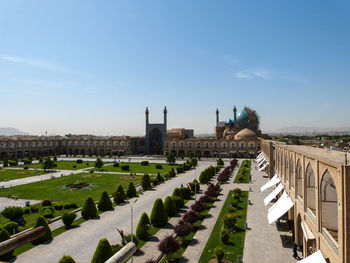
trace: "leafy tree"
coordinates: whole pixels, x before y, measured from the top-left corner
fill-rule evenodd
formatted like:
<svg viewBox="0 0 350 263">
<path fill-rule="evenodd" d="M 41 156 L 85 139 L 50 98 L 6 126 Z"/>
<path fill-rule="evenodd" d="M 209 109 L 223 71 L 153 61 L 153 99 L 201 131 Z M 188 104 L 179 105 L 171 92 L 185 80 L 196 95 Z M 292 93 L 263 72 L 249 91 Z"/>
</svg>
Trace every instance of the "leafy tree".
<svg viewBox="0 0 350 263">
<path fill-rule="evenodd" d="M 133 183 L 134 182 L 130 182 L 127 189 L 126 194 L 126 195 L 128 198 L 132 198 L 136 196 L 137 194 L 137 192 L 135 187 Z"/>
<path fill-rule="evenodd" d="M 106 211 L 111 210 L 113 206 L 112 203 L 112 202 L 107 192 L 105 191 L 104 190 L 100 198 L 98 203 L 98 207 L 99 211 Z"/>
<path fill-rule="evenodd" d="M 157 227 L 161 227 L 167 224 L 168 220 L 168 217 L 165 208 L 163 204 L 162 199 L 158 198 L 155 202 L 151 213 L 150 220 L 153 225 Z"/>
<path fill-rule="evenodd" d="M 4 158 L 3 161 L 3 167 L 8 167 L 9 166 L 8 162 L 8 158 Z"/>
<path fill-rule="evenodd" d="M 97 216 L 97 210 L 94 202 L 92 198 L 93 197 L 88 197 L 85 202 L 82 208 L 81 213 L 82 217 L 86 220 L 93 218 Z"/>
<path fill-rule="evenodd" d="M 166 157 L 166 162 L 170 164 L 175 164 L 176 160 L 176 157 L 174 153 L 170 152 Z"/>
<path fill-rule="evenodd" d="M 92 260 L 91 263 L 103 263 L 107 261 L 113 254 L 110 244 L 107 239 L 104 238 L 100 240 L 97 247 Z"/>
<path fill-rule="evenodd" d="M 167 256 L 172 253 L 176 252 L 179 249 L 181 245 L 180 244 L 177 240 L 174 235 L 167 235 L 158 245 L 158 249 L 164 254 Z"/>
<path fill-rule="evenodd" d="M 192 225 L 182 220 L 180 220 L 177 225 L 174 226 L 173 229 L 177 236 L 182 237 L 184 237 L 190 234 L 193 230 L 193 229 Z"/>
<path fill-rule="evenodd" d="M 6 207 L 1 213 L 3 216 L 11 220 L 12 221 L 20 223 L 22 220 L 23 222 L 23 216 L 24 212 L 22 208 L 17 206 L 9 206 L 11 207 Z"/>
<path fill-rule="evenodd" d="M 54 168 L 55 166 L 55 162 L 48 157 L 49 158 L 46 158 L 42 165 L 42 168 L 45 170 L 50 170 Z"/>
<path fill-rule="evenodd" d="M 95 167 L 99 169 L 103 167 L 104 164 L 101 157 L 99 156 L 98 156 L 95 162 Z"/>
</svg>

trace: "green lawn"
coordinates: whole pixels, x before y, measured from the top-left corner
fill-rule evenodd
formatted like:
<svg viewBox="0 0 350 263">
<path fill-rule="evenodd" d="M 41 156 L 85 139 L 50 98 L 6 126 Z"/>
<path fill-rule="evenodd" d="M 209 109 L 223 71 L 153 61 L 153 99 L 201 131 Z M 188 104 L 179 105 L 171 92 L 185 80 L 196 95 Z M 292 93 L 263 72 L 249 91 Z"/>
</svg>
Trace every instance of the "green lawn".
<svg viewBox="0 0 350 263">
<path fill-rule="evenodd" d="M 243 255 L 244 244 L 245 234 L 244 224 L 246 221 L 246 217 L 248 201 L 248 191 L 242 191 L 242 195 L 240 199 L 239 205 L 239 209 L 234 213 L 238 215 L 238 219 L 236 224 L 237 228 L 236 232 L 230 234 L 229 244 L 223 244 L 220 239 L 220 233 L 223 226 L 222 220 L 224 215 L 229 213 L 229 209 L 231 206 L 231 202 L 233 199 L 233 191 L 230 191 L 214 227 L 205 247 L 200 258 L 199 263 L 206 263 L 212 258 L 214 258 L 213 254 L 215 247 L 221 247 L 225 252 L 225 258 L 226 258 L 233 262 L 238 262 L 237 259 L 238 255 Z"/>
<path fill-rule="evenodd" d="M 28 170 L 20 169 L 8 169 L 2 168 L 4 169 L 0 169 L 0 183 L 1 181 L 18 179 L 22 178 L 34 176 L 40 174 L 45 174 L 45 172 L 41 171 Z"/>
<path fill-rule="evenodd" d="M 146 166 L 144 166 L 139 163 L 127 163 L 121 162 L 119 166 L 120 167 L 115 167 L 112 165 L 108 165 L 103 167 L 102 169 L 106 171 L 112 172 L 116 172 L 135 173 L 146 173 L 151 174 L 164 173 L 169 172 L 172 168 L 176 169 L 177 165 L 160 164 L 162 165 L 162 169 L 158 169 L 156 168 L 156 164 L 152 163 Z M 123 165 L 129 165 L 130 169 L 126 171 L 121 169 L 122 164 Z"/>
<path fill-rule="evenodd" d="M 76 170 L 86 168 L 93 168 L 95 164 L 95 162 L 84 162 L 80 164 L 78 164 L 74 161 L 56 161 L 57 167 L 53 168 L 56 170 Z M 24 165 L 30 168 L 35 168 L 42 169 L 43 165 L 42 163 L 38 163 L 34 164 Z M 75 168 L 73 167 L 74 165 L 75 167 Z M 24 166 L 19 166 L 22 167 Z"/>
<path fill-rule="evenodd" d="M 131 178 L 129 175 L 116 174 L 84 173 L 76 174 L 57 178 L 18 186 L 4 189 L 0 189 L 0 196 L 8 196 L 8 194 L 21 198 L 26 199 L 43 200 L 47 199 L 52 201 L 72 203 L 73 202 L 80 206 L 82 206 L 87 197 L 91 196 L 95 201 L 99 199 L 101 194 L 105 190 L 110 194 L 115 191 L 118 185 L 121 184 L 126 188 L 130 181 L 132 181 L 136 184 L 141 181 L 141 176 L 135 176 Z M 81 181 L 89 184 L 93 184 L 90 189 L 71 190 L 67 189 L 60 189 L 68 185 L 77 181 Z"/>
<path fill-rule="evenodd" d="M 237 175 L 235 178 L 234 183 L 250 183 L 251 165 L 251 160 L 244 160 L 241 165 L 238 172 L 237 171 Z M 241 178 L 243 179 L 240 179 Z"/>
</svg>

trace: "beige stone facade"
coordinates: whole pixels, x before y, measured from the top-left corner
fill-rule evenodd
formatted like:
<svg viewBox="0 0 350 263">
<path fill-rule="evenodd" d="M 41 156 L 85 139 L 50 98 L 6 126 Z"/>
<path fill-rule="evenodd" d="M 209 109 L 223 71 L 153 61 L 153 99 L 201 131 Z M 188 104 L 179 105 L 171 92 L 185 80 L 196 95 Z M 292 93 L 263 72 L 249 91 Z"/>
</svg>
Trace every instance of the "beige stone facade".
<svg viewBox="0 0 350 263">
<path fill-rule="evenodd" d="M 286 191 L 293 201 L 294 205 L 288 212 L 288 217 L 293 233 L 294 241 L 299 245 L 303 244 L 304 255 L 307 256 L 319 249 L 325 258 L 332 263 L 341 263 L 350 262 L 350 174 L 350 167 L 346 162 L 345 154 L 341 152 L 328 150 L 305 146 L 288 145 L 278 142 L 266 140 L 261 140 L 262 151 L 268 159 L 269 164 L 267 168 L 267 172 L 271 178 L 276 173 L 279 177 Z M 305 228 L 309 228 L 313 237 L 306 237 L 304 233 Z"/>
</svg>

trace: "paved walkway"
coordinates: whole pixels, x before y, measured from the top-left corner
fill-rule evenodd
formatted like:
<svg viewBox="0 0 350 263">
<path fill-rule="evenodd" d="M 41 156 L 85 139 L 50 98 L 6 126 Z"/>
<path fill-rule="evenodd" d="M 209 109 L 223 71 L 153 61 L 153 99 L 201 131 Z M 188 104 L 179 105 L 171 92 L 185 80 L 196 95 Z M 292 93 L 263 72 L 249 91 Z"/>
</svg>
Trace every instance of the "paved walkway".
<svg viewBox="0 0 350 263">
<path fill-rule="evenodd" d="M 15 206 L 26 207 L 25 202 L 28 201 L 30 202 L 30 205 L 37 204 L 41 202 L 40 200 L 36 200 L 18 199 L 17 200 L 10 198 L 4 197 L 0 197 L 0 212 L 4 209 L 9 206 Z"/>
<path fill-rule="evenodd" d="M 269 225 L 267 219 L 267 210 L 272 205 L 271 203 L 266 207 L 264 206 L 263 199 L 275 188 L 273 187 L 268 189 L 263 192 L 260 191 L 260 187 L 266 183 L 269 179 L 264 177 L 267 173 L 255 170 L 255 164 L 252 162 L 252 184 L 248 185 L 251 187 L 252 192 L 249 193 L 249 198 L 253 205 L 248 205 L 247 220 L 249 230 L 246 232 L 245 241 L 243 262 L 252 263 L 250 262 L 259 263 L 295 263 L 296 261 L 292 256 L 292 249 L 284 247 L 282 240 L 291 235 L 287 232 L 278 231 L 276 223 Z"/>
<path fill-rule="evenodd" d="M 40 255 L 40 262 L 44 262 L 53 263 L 58 262 L 61 257 L 66 254 L 72 256 L 77 263 L 90 262 L 100 239 L 107 238 L 111 244 L 120 243 L 120 237 L 117 233 L 116 228 L 122 229 L 126 233 L 130 232 L 130 205 L 117 206 L 113 211 L 108 211 L 101 214 L 99 219 L 90 220 L 81 224 L 79 227 L 75 228 L 61 234 L 48 243 L 39 245 L 28 251 L 20 255 L 11 262 L 17 262 L 34 263 L 38 262 L 38 255 Z M 134 206 L 134 231 L 142 213 L 146 212 L 150 214 L 154 202 L 156 198 L 161 198 L 164 200 L 166 196 L 171 195 L 174 188 L 193 180 L 195 177 L 194 170 L 191 170 L 186 173 L 178 176 L 158 186 L 155 191 L 148 191 L 144 192 Z M 213 162 L 200 161 L 196 170 L 197 176 L 199 176 L 200 171 L 213 164 Z"/>
</svg>

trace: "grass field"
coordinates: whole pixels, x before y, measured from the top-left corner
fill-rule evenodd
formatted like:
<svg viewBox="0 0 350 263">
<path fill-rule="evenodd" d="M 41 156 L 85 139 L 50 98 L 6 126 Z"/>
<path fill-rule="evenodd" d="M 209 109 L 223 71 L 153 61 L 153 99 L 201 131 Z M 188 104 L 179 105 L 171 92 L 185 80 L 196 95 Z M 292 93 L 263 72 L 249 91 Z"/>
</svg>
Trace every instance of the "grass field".
<svg viewBox="0 0 350 263">
<path fill-rule="evenodd" d="M 116 190 L 119 184 L 121 184 L 126 188 L 128 184 L 132 181 L 136 184 L 141 181 L 141 176 L 135 176 L 132 178 L 128 175 L 117 174 L 83 173 L 76 174 L 57 178 L 18 186 L 4 189 L 0 189 L 0 196 L 8 196 L 8 194 L 21 198 L 26 199 L 43 200 L 47 199 L 52 201 L 63 202 L 73 202 L 80 206 L 82 206 L 87 197 L 90 196 L 96 201 L 100 198 L 101 194 L 104 190 L 110 194 Z M 78 181 L 84 182 L 95 185 L 90 188 L 91 189 L 69 190 L 65 189 L 63 190 L 60 188 Z"/>
<path fill-rule="evenodd" d="M 234 263 L 234 262 L 238 262 L 237 258 L 239 255 L 243 255 L 245 232 L 244 224 L 246 221 L 246 217 L 248 201 L 248 191 L 242 191 L 242 195 L 240 199 L 239 205 L 239 209 L 234 213 L 238 215 L 238 219 L 236 224 L 237 228 L 236 232 L 230 233 L 229 244 L 223 244 L 220 239 L 220 233 L 223 226 L 222 220 L 224 215 L 229 213 L 229 209 L 231 206 L 231 202 L 233 199 L 233 191 L 230 191 L 214 227 L 205 247 L 200 258 L 199 263 L 208 263 L 211 258 L 214 258 L 213 254 L 215 247 L 221 247 L 225 252 L 225 257 Z"/>
<path fill-rule="evenodd" d="M 244 160 L 241 165 L 238 172 L 237 171 L 237 175 L 235 178 L 234 183 L 250 183 L 251 165 L 251 160 Z"/>
<path fill-rule="evenodd" d="M 162 165 L 162 169 L 158 169 L 156 168 L 156 164 L 152 163 L 146 166 L 144 166 L 139 163 L 125 163 L 121 162 L 119 166 L 120 167 L 115 167 L 112 165 L 108 165 L 103 167 L 102 169 L 106 171 L 112 172 L 116 172 L 135 173 L 144 173 L 153 174 L 169 172 L 173 167 L 174 169 L 178 166 L 176 165 L 160 164 Z M 130 169 L 126 171 L 121 169 L 122 164 L 123 165 L 129 165 Z"/>
<path fill-rule="evenodd" d="M 76 170 L 86 168 L 93 168 L 95 164 L 95 162 L 84 162 L 80 164 L 78 164 L 74 161 L 56 161 L 57 167 L 53 168 L 56 170 Z M 43 165 L 42 163 L 38 163 L 34 164 L 24 165 L 30 168 L 35 168 L 42 169 Z M 72 166 L 76 166 L 75 168 Z M 22 167 L 24 166 L 19 166 Z"/>
<path fill-rule="evenodd" d="M 30 170 L 18 169 L 7 169 L 3 168 L 5 169 L 0 169 L 0 183 L 1 181 L 18 179 L 22 178 L 34 176 L 40 174 L 44 174 L 47 172 Z"/>
</svg>

